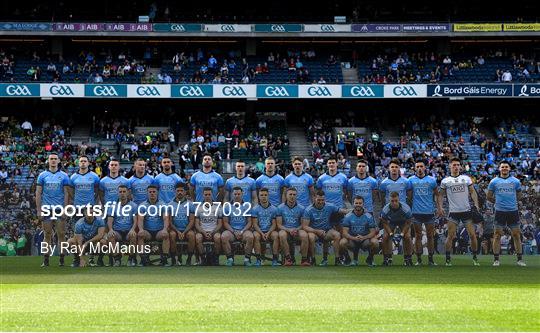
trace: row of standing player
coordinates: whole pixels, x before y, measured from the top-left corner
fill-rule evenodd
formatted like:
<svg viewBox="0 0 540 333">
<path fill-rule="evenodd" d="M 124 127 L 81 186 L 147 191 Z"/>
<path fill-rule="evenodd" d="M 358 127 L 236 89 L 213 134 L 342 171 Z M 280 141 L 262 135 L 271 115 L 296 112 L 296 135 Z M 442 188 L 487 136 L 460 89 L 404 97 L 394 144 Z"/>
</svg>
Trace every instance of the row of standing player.
<svg viewBox="0 0 540 333">
<path fill-rule="evenodd" d="M 474 264 L 478 265 L 477 256 L 478 244 L 474 230 L 470 197 L 477 211 L 479 210 L 478 198 L 470 178 L 461 174 L 461 161 L 453 158 L 450 163 L 451 174 L 438 186 L 434 178 L 426 174 L 426 167 L 424 161 L 418 161 L 415 165 L 416 174 L 408 179 L 400 175 L 400 160 L 392 160 L 389 166 L 389 176 L 379 184 L 368 173 L 366 161 L 359 161 L 356 168 L 357 174 L 349 179 L 337 171 L 337 164 L 334 158 L 327 159 L 328 172 L 319 177 L 316 184 L 311 176 L 303 172 L 302 157 L 293 158 L 293 172 L 285 178 L 275 173 L 275 161 L 269 157 L 265 162 L 265 173 L 255 180 L 245 175 L 245 162 L 236 162 L 236 175 L 225 182 L 221 176 L 212 169 L 212 155 L 204 155 L 202 170 L 193 174 L 190 180 L 190 195 L 197 202 L 204 202 L 204 188 L 211 189 L 211 201 L 232 201 L 233 187 L 242 189 L 242 200 L 256 205 L 258 200 L 257 192 L 266 187 L 270 205 L 277 206 L 286 201 L 286 189 L 295 188 L 298 204 L 304 207 L 314 207 L 314 220 L 321 220 L 319 211 L 326 206 L 343 209 L 347 201 L 354 203 L 354 197 L 362 197 L 362 211 L 371 216 L 373 212 L 373 200 L 377 197 L 386 204 L 381 213 L 381 221 L 385 231 L 383 241 L 384 264 L 391 264 L 391 246 L 389 238 L 398 225 L 403 233 L 406 264 L 412 264 L 412 247 L 409 229 L 413 225 L 417 233 L 422 233 L 422 223 L 426 228 L 428 242 L 429 262 L 433 264 L 434 245 L 433 240 L 435 216 L 444 216 L 442 201 L 444 196 L 448 199 L 449 211 L 446 217 L 449 236 L 446 243 L 446 265 L 451 265 L 450 252 L 457 225 L 464 222 L 470 237 Z M 135 163 L 135 173 L 129 180 L 119 175 L 119 162 L 114 160 L 109 162 L 110 174 L 102 179 L 88 170 L 88 158 L 79 157 L 80 170 L 70 178 L 58 169 L 58 156 L 52 153 L 49 157 L 49 170 L 42 172 L 38 178 L 36 201 L 38 208 L 43 204 L 66 204 L 84 205 L 97 202 L 118 201 L 118 186 L 123 185 L 128 187 L 136 205 L 146 201 L 148 186 L 156 185 L 161 202 L 169 202 L 174 198 L 176 185 L 184 181 L 172 171 L 172 161 L 166 157 L 161 162 L 163 172 L 154 178 L 146 174 L 146 162 L 138 159 Z M 488 200 L 495 203 L 495 217 L 496 227 L 493 247 L 495 256 L 494 265 L 499 265 L 500 239 L 503 227 L 509 226 L 515 236 L 519 234 L 518 197 L 521 189 L 519 181 L 510 174 L 510 164 L 501 161 L 499 176 L 493 179 L 488 188 Z M 325 203 L 317 209 L 315 187 L 323 191 Z M 52 223 L 44 223 L 45 241 L 50 242 L 52 230 Z M 327 232 L 332 228 L 338 235 L 341 228 L 335 230 L 332 225 L 337 226 L 329 222 L 322 238 L 335 241 Z M 398 194 L 398 207 L 389 205 L 392 191 Z M 417 263 L 421 263 L 421 243 L 416 236 Z M 57 229 L 59 242 L 63 240 L 63 218 Z M 524 265 L 519 252 L 517 264 Z M 334 242 L 334 251 L 339 254 L 339 246 Z M 518 242 L 521 237 L 512 237 Z M 516 249 L 521 249 L 520 244 L 516 244 Z"/>
</svg>

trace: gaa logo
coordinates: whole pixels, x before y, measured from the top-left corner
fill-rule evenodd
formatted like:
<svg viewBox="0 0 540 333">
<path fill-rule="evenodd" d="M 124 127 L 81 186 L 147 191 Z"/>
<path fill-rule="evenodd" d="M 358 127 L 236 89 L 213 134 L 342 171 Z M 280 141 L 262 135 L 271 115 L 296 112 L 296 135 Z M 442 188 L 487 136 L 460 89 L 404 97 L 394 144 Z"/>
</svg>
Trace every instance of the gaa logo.
<svg viewBox="0 0 540 333">
<path fill-rule="evenodd" d="M 323 32 L 335 32 L 335 29 L 333 25 L 323 24 L 322 26 L 321 24 L 320 30 Z"/>
<path fill-rule="evenodd" d="M 179 24 L 172 24 L 170 28 L 171 31 L 181 32 L 185 32 L 186 30 L 184 26 L 185 25 Z"/>
<path fill-rule="evenodd" d="M 235 32 L 236 30 L 234 26 L 235 25 L 221 25 L 220 30 L 224 32 Z"/>
<path fill-rule="evenodd" d="M 375 97 L 375 94 L 371 88 L 372 87 L 358 86 L 353 86 L 350 91 L 351 95 L 355 97 Z"/>
<path fill-rule="evenodd" d="M 267 86 L 264 91 L 266 96 L 273 97 L 290 97 L 290 96 L 286 88 L 282 86 Z"/>
<path fill-rule="evenodd" d="M 179 95 L 185 97 L 205 97 L 204 93 L 200 87 L 196 86 L 181 86 L 179 90 Z"/>
<path fill-rule="evenodd" d="M 417 96 L 417 92 L 415 90 L 412 86 L 396 86 L 393 90 L 393 94 L 396 96 Z"/>
<path fill-rule="evenodd" d="M 28 87 L 24 85 L 8 85 L 6 88 L 6 94 L 9 96 L 31 96 L 32 94 Z"/>
<path fill-rule="evenodd" d="M 286 30 L 284 26 L 283 25 L 279 25 L 273 24 L 275 25 L 271 25 L 271 29 L 269 29 L 273 32 L 286 32 Z"/>
<path fill-rule="evenodd" d="M 226 86 L 222 89 L 223 96 L 246 96 L 246 93 L 242 87 Z"/>
<path fill-rule="evenodd" d="M 105 86 L 99 85 L 94 87 L 93 92 L 95 96 L 118 96 L 118 94 L 116 90 L 113 86 Z"/>
<path fill-rule="evenodd" d="M 52 85 L 49 89 L 50 94 L 54 96 L 74 96 L 74 93 L 72 89 L 68 86 L 56 85 Z"/>
<path fill-rule="evenodd" d="M 331 91 L 326 87 L 312 87 L 314 86 L 307 88 L 307 92 L 309 96 L 327 97 L 332 95 Z"/>
<path fill-rule="evenodd" d="M 136 90 L 137 95 L 142 96 L 159 96 L 161 95 L 159 91 L 156 87 L 148 86 L 138 86 Z"/>
</svg>

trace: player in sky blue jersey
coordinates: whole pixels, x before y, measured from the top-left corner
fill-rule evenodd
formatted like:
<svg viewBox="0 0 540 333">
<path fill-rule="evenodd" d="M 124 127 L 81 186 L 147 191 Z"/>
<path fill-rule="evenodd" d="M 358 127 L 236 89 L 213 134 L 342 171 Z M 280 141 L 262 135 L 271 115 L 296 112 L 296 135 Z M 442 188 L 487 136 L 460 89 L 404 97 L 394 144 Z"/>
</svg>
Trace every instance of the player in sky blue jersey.
<svg viewBox="0 0 540 333">
<path fill-rule="evenodd" d="M 351 266 L 357 266 L 359 251 L 361 249 L 369 251 L 369 254 L 366 260 L 367 266 L 373 266 L 373 257 L 379 247 L 377 235 L 377 226 L 372 215 L 363 209 L 364 200 L 362 196 L 356 196 L 353 200 L 353 211 L 347 214 L 342 221 L 342 238 L 340 241 L 341 250 L 346 256 L 349 262 L 348 249 L 352 249 L 353 253 L 353 259 L 350 263 Z"/>
<path fill-rule="evenodd" d="M 368 175 L 368 163 L 364 160 L 358 160 L 356 168 L 356 175 L 352 177 L 348 180 L 348 190 L 349 198 L 353 198 L 357 196 L 360 196 L 364 198 L 364 205 L 363 207 L 365 211 L 372 214 L 374 211 L 374 205 L 373 200 L 378 197 L 378 185 L 377 180 L 372 177 Z"/>
<path fill-rule="evenodd" d="M 303 171 L 303 159 L 297 155 L 293 160 L 293 172 L 285 178 L 285 187 L 288 188 L 294 187 L 297 191 L 297 199 L 298 203 L 305 207 L 310 205 L 314 196 L 314 181 L 311 175 L 308 174 Z"/>
<path fill-rule="evenodd" d="M 94 205 L 96 202 L 96 198 L 98 194 L 100 181 L 99 176 L 95 173 L 89 170 L 89 162 L 88 157 L 83 155 L 84 156 L 79 156 L 79 170 L 70 177 L 71 195 L 73 204 L 76 206 L 86 206 L 87 204 Z"/>
<path fill-rule="evenodd" d="M 176 244 L 177 240 L 182 241 L 187 241 L 187 253 L 188 255 L 186 264 L 191 266 L 191 262 L 195 249 L 194 215 L 195 211 L 195 208 L 192 201 L 187 199 L 188 187 L 186 183 L 179 183 L 176 186 L 174 199 L 167 204 L 171 206 L 169 215 L 171 221 L 169 224 L 170 228 L 169 232 L 171 245 L 170 250 L 172 265 L 182 266 L 182 254 L 178 253 Z"/>
<path fill-rule="evenodd" d="M 75 223 L 74 230 L 74 236 L 67 241 L 70 246 L 77 246 L 77 252 L 74 256 L 72 267 L 82 267 L 86 266 L 86 257 L 84 254 L 90 250 L 90 244 L 100 245 L 98 246 L 106 245 L 105 232 L 106 227 L 104 221 L 100 218 L 89 215 L 85 212 L 83 217 L 82 217 Z M 87 262 L 91 266 L 95 266 L 92 259 Z"/>
<path fill-rule="evenodd" d="M 315 243 L 319 238 L 323 243 L 323 259 L 320 264 L 320 266 L 327 266 L 328 262 L 327 258 L 328 254 L 328 242 L 332 242 L 334 253 L 336 257 L 335 262 L 336 266 L 340 264 L 340 248 L 339 246 L 340 238 L 339 226 L 333 225 L 331 222 L 331 218 L 333 214 L 337 214 L 344 215 L 350 211 L 325 202 L 325 193 L 321 190 L 317 190 L 314 203 L 306 208 L 303 214 L 302 221 L 302 227 L 308 234 L 311 258 L 312 262 L 315 251 Z"/>
<path fill-rule="evenodd" d="M 423 249 L 422 244 L 422 225 L 425 225 L 427 241 L 428 255 L 429 265 L 435 265 L 433 258 L 435 247 L 434 241 L 435 227 L 435 223 L 434 214 L 436 209 L 437 217 L 443 217 L 443 212 L 442 203 L 440 199 L 437 182 L 435 178 L 426 174 L 426 166 L 424 160 L 418 160 L 415 164 L 415 174 L 409 178 L 412 194 L 412 205 L 413 223 L 415 234 L 415 247 L 417 258 L 416 265 L 421 265 Z"/>
<path fill-rule="evenodd" d="M 158 187 L 159 195 L 159 200 L 167 203 L 174 199 L 175 195 L 176 187 L 179 183 L 183 183 L 184 182 L 181 177 L 177 174 L 173 172 L 172 167 L 172 160 L 168 157 L 164 157 L 161 161 L 162 172 L 155 177 L 155 183 Z"/>
<path fill-rule="evenodd" d="M 59 158 L 57 153 L 50 153 L 48 157 L 48 169 L 40 173 L 37 179 L 36 192 L 36 200 L 37 214 L 38 218 L 41 222 L 44 233 L 44 241 L 47 245 L 48 251 L 44 253 L 44 257 L 42 267 L 49 266 L 49 257 L 52 252 L 52 237 L 53 225 L 51 217 L 46 215 L 54 210 L 52 206 L 64 206 L 68 205 L 69 199 L 69 188 L 70 182 L 69 178 L 65 172 L 58 170 Z M 65 240 L 65 217 L 60 217 L 55 224 L 55 229 L 59 246 Z M 64 254 L 60 252 L 60 266 L 64 266 Z"/>
<path fill-rule="evenodd" d="M 129 189 L 124 185 L 118 186 L 118 199 L 115 206 L 109 206 L 107 213 L 107 225 L 108 229 L 107 238 L 110 244 L 111 248 L 115 248 L 117 242 L 127 242 L 133 246 L 137 244 L 137 234 L 136 230 L 137 226 L 137 204 L 130 200 L 129 195 L 130 197 Z M 132 267 L 136 265 L 136 257 L 134 253 L 129 253 L 128 266 Z M 121 261 L 122 255 L 119 253 L 115 253 L 114 267 L 121 266 Z"/>
<path fill-rule="evenodd" d="M 168 259 L 168 255 L 170 250 L 169 229 L 169 224 L 170 218 L 167 213 L 166 207 L 166 203 L 158 199 L 158 189 L 156 185 L 149 185 L 147 188 L 147 200 L 141 203 L 138 208 L 138 214 L 137 218 L 138 224 L 138 230 L 137 239 L 139 247 L 143 249 L 145 241 L 160 241 L 162 246 L 161 263 L 162 266 L 170 266 Z M 141 255 L 141 260 L 140 265 L 145 266 L 149 264 L 149 255 Z"/>
<path fill-rule="evenodd" d="M 271 204 L 275 206 L 279 206 L 282 201 L 282 194 L 284 186 L 285 181 L 283 177 L 276 173 L 275 166 L 275 159 L 271 156 L 265 159 L 265 173 L 260 176 L 256 179 L 256 187 L 258 191 L 262 188 L 267 188 L 269 192 L 269 200 Z"/>
<path fill-rule="evenodd" d="M 401 164 L 398 159 L 392 159 L 389 165 L 389 176 L 382 181 L 379 186 L 380 193 L 381 197 L 381 202 L 384 204 L 388 204 L 390 200 L 389 195 L 392 192 L 397 192 L 399 195 L 399 200 L 404 203 L 410 202 L 411 194 L 412 196 L 410 185 L 408 179 L 400 175 L 400 168 Z"/>
<path fill-rule="evenodd" d="M 262 264 L 261 259 L 261 255 L 265 256 L 265 252 L 261 252 L 261 248 L 266 249 L 266 246 L 261 247 L 261 242 L 266 244 L 268 242 L 272 242 L 272 266 L 278 266 L 279 244 L 279 240 L 276 222 L 276 218 L 278 215 L 278 209 L 269 202 L 269 190 L 263 187 L 259 192 L 259 204 L 253 208 L 251 213 L 252 217 L 252 224 L 254 231 L 254 250 L 257 258 L 255 266 L 259 266 Z"/>
<path fill-rule="evenodd" d="M 300 252 L 302 257 L 301 266 L 309 266 L 311 265 L 308 259 L 308 251 L 309 241 L 307 232 L 301 228 L 301 221 L 305 208 L 297 203 L 297 193 L 296 189 L 291 187 L 286 190 L 284 203 L 278 206 L 278 215 L 276 219 L 276 224 L 279 231 L 280 245 L 285 255 L 285 266 L 292 266 L 294 262 L 294 243 L 290 247 L 289 242 L 300 242 Z"/>
<path fill-rule="evenodd" d="M 383 240 L 382 243 L 384 259 L 383 266 L 389 266 L 392 262 L 392 238 L 397 227 L 398 227 L 403 237 L 403 242 L 404 264 L 407 266 L 412 266 L 412 243 L 410 231 L 412 220 L 412 212 L 410 207 L 405 203 L 400 201 L 399 194 L 398 192 L 391 192 L 389 196 L 390 202 L 384 206 L 381 212 L 381 220 L 384 230 Z"/>
<path fill-rule="evenodd" d="M 234 187 L 238 187 L 242 188 L 243 192 L 243 202 L 250 202 L 254 207 L 257 203 L 257 196 L 255 180 L 253 178 L 246 176 L 245 171 L 246 166 L 244 161 L 239 160 L 235 164 L 236 175 L 228 179 L 225 183 L 225 189 L 224 202 L 233 202 L 232 190 Z"/>
<path fill-rule="evenodd" d="M 128 186 L 131 190 L 132 198 L 135 203 L 139 205 L 143 202 L 147 200 L 147 190 L 150 185 L 155 185 L 155 179 L 151 176 L 146 173 L 146 161 L 140 158 L 135 161 L 135 171 L 134 175 L 129 178 L 128 182 Z"/>
<path fill-rule="evenodd" d="M 118 193 L 118 189 L 120 185 L 128 186 L 128 179 L 123 176 L 120 176 L 119 172 L 120 170 L 120 165 L 119 161 L 115 159 L 111 159 L 108 165 L 109 171 L 109 175 L 105 177 L 100 180 L 99 191 L 100 201 L 104 204 L 108 202 L 116 202 L 119 200 Z"/>
<path fill-rule="evenodd" d="M 208 187 L 212 189 L 212 199 L 214 203 L 220 201 L 223 196 L 223 190 L 224 182 L 222 176 L 216 172 L 212 169 L 213 161 L 211 154 L 205 154 L 203 157 L 202 166 L 203 166 L 202 170 L 196 172 L 192 175 L 190 180 L 191 188 L 191 197 L 195 199 L 196 202 L 204 202 L 203 189 Z"/>
<path fill-rule="evenodd" d="M 221 236 L 221 242 L 224 254 L 227 256 L 226 266 L 234 266 L 234 255 L 232 252 L 231 243 L 236 240 L 244 243 L 245 256 L 244 261 L 244 266 L 250 266 L 251 264 L 250 259 L 253 248 L 254 238 L 253 232 L 251 230 L 252 225 L 251 220 L 250 203 L 243 203 L 243 190 L 239 187 L 235 187 L 233 190 L 233 207 L 231 210 L 230 214 L 225 214 L 225 209 L 224 207 L 223 222 L 223 228 L 224 230 Z"/>
<path fill-rule="evenodd" d="M 339 173 L 337 169 L 337 161 L 335 157 L 329 157 L 327 163 L 328 171 L 320 176 L 319 177 L 316 183 L 316 187 L 324 191 L 326 198 L 326 202 L 333 204 L 340 208 L 344 208 L 345 204 L 346 191 L 348 183 L 348 179 L 343 173 Z"/>
<path fill-rule="evenodd" d="M 495 204 L 495 230 L 493 244 L 494 261 L 493 266 L 499 266 L 500 246 L 501 239 L 504 227 L 510 227 L 517 255 L 517 264 L 520 266 L 527 266 L 522 258 L 521 229 L 520 230 L 518 203 L 521 198 L 521 185 L 518 179 L 510 175 L 511 165 L 506 161 L 501 161 L 499 165 L 499 176 L 491 180 L 488 187 L 487 200 Z"/>
</svg>

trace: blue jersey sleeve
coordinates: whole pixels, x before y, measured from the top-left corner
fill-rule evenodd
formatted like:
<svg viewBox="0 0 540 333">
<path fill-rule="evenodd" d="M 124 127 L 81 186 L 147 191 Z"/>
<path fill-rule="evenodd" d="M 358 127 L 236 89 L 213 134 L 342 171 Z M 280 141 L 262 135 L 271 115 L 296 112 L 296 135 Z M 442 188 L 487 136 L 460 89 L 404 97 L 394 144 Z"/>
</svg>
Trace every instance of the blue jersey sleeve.
<svg viewBox="0 0 540 333">
<path fill-rule="evenodd" d="M 522 190 L 521 188 L 521 184 L 519 180 L 517 178 L 515 181 L 515 188 L 516 192 L 520 192 Z"/>
<path fill-rule="evenodd" d="M 494 192 L 495 192 L 496 180 L 496 178 L 495 178 L 491 180 L 488 186 L 488 190 Z"/>
<path fill-rule="evenodd" d="M 307 182 L 308 187 L 311 186 L 315 185 L 314 184 L 313 176 L 312 178 L 309 174 L 308 177 L 306 177 L 308 181 Z"/>
<path fill-rule="evenodd" d="M 82 225 L 83 224 L 77 223 L 75 225 L 75 229 L 74 233 L 79 235 L 82 234 L 83 230 Z"/>
<path fill-rule="evenodd" d="M 224 186 L 224 182 L 223 177 L 219 176 L 221 175 L 216 174 L 218 180 L 217 185 L 219 187 Z"/>
<path fill-rule="evenodd" d="M 342 222 L 342 226 L 345 227 L 350 227 L 350 222 L 351 218 L 350 214 L 347 214 L 343 220 Z"/>
<path fill-rule="evenodd" d="M 369 223 L 368 221 L 369 228 L 377 228 L 377 226 L 373 217 L 371 214 L 367 214 L 366 216 L 367 216 Z"/>
</svg>

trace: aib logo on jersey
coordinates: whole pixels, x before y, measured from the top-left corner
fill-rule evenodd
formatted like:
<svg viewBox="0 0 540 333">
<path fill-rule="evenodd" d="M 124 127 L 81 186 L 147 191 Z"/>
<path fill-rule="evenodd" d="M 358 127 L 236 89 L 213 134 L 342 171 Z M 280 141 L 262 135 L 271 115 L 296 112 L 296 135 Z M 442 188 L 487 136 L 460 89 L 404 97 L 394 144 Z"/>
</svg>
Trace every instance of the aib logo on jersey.
<svg viewBox="0 0 540 333">
<path fill-rule="evenodd" d="M 6 88 L 6 94 L 9 96 L 32 96 L 32 94 L 28 86 L 24 85 L 8 85 Z"/>
<path fill-rule="evenodd" d="M 451 193 L 461 193 L 465 192 L 465 184 L 455 184 L 457 185 L 453 185 L 450 187 Z"/>
<path fill-rule="evenodd" d="M 136 90 L 137 95 L 142 96 L 161 96 L 160 92 L 156 87 L 150 86 L 138 86 Z"/>
<path fill-rule="evenodd" d="M 396 96 L 419 96 L 413 86 L 395 86 L 393 90 L 393 94 Z"/>
<path fill-rule="evenodd" d="M 286 88 L 287 87 L 279 86 L 267 86 L 264 91 L 266 96 L 271 97 L 290 97 L 289 93 Z"/>
<path fill-rule="evenodd" d="M 114 86 L 110 86 L 98 85 L 93 88 L 93 92 L 95 96 L 118 96 L 118 92 L 116 90 Z"/>
<path fill-rule="evenodd" d="M 52 85 L 49 89 L 50 94 L 54 96 L 74 96 L 74 93 L 70 86 L 56 85 Z"/>
<path fill-rule="evenodd" d="M 222 94 L 225 96 L 247 96 L 245 91 L 242 87 L 230 86 L 226 86 L 222 88 Z"/>
<path fill-rule="evenodd" d="M 314 86 L 307 88 L 307 92 L 309 96 L 318 97 L 327 97 L 332 96 L 332 92 L 327 88 L 329 87 Z"/>
</svg>

